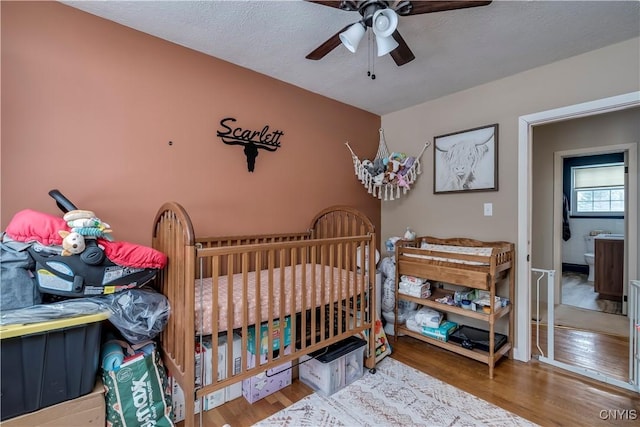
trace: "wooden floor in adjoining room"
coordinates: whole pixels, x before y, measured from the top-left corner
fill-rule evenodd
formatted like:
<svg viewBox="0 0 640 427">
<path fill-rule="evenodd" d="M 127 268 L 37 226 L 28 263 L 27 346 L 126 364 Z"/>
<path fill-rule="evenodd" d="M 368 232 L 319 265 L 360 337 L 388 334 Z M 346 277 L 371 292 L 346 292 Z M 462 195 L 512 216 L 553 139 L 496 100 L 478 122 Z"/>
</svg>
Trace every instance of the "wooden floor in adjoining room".
<svg viewBox="0 0 640 427">
<path fill-rule="evenodd" d="M 584 330 L 561 327 L 556 326 L 554 334 L 554 352 L 556 360 L 576 367 L 595 371 L 621 381 L 626 382 L 629 378 L 629 341 L 628 337 L 593 332 Z M 547 344 L 547 325 L 540 325 L 540 342 L 536 345 L 536 327 L 532 328 L 532 354 L 536 356 L 543 355 L 548 357 L 549 351 Z"/>
<path fill-rule="evenodd" d="M 400 337 L 395 344 L 392 338 L 393 358 L 538 424 L 545 426 L 608 426 L 613 425 L 634 426 L 640 418 L 640 394 L 603 383 L 533 360 L 526 363 L 503 358 L 495 368 L 494 379 L 488 379 L 488 366 L 409 337 Z M 242 397 L 203 414 L 203 426 L 221 426 L 228 423 L 232 427 L 249 426 L 288 406 L 309 394 L 313 391 L 298 380 L 294 380 L 293 384 L 253 404 L 249 403 Z M 571 355 L 570 349 L 557 348 L 556 355 L 567 360 L 592 357 L 594 365 L 601 362 L 594 351 Z M 605 420 L 603 414 L 615 413 L 636 414 L 636 420 Z M 570 342 L 576 330 L 559 331 L 555 334 Z M 627 354 L 619 354 L 619 360 L 628 358 Z M 615 346 L 621 353 L 623 345 Z"/>
</svg>

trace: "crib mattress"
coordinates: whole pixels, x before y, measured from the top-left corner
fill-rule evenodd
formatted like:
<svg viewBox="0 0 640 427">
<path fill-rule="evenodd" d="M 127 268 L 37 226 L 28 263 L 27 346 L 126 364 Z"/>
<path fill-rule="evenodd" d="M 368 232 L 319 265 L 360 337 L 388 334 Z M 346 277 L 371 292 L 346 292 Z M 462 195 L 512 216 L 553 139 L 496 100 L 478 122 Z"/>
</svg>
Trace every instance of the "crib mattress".
<svg viewBox="0 0 640 427">
<path fill-rule="evenodd" d="M 259 275 L 254 272 L 248 273 L 246 296 L 243 291 L 242 280 L 242 273 L 233 275 L 231 284 L 228 276 L 219 276 L 217 286 L 217 319 L 219 332 L 227 330 L 228 317 L 232 315 L 232 329 L 239 328 L 244 324 L 242 318 L 245 308 L 248 308 L 248 325 L 257 324 L 256 305 L 260 306 L 260 322 L 268 320 L 269 307 L 271 303 L 271 312 L 274 319 L 280 316 L 281 301 L 286 315 L 340 300 L 353 295 L 360 295 L 367 288 L 365 279 L 363 275 L 335 267 L 312 264 L 273 268 L 271 275 L 269 270 L 262 270 Z M 197 333 L 212 334 L 213 288 L 213 278 L 196 279 L 195 288 L 195 319 Z M 228 312 L 227 307 L 228 299 L 231 294 L 233 312 Z M 269 281 L 270 277 L 272 281 L 272 293 L 269 292 Z M 260 289 L 258 302 L 257 289 Z M 292 311 L 292 299 L 295 307 Z"/>
</svg>

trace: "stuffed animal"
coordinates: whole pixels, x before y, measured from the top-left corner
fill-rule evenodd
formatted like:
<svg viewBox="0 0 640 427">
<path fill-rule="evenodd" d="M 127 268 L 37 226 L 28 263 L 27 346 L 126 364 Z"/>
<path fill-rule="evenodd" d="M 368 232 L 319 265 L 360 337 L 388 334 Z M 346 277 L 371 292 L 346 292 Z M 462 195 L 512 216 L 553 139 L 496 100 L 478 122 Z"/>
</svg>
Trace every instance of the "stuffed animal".
<svg viewBox="0 0 640 427">
<path fill-rule="evenodd" d="M 61 255 L 64 256 L 68 256 L 82 253 L 86 247 L 84 237 L 80 234 L 76 232 L 69 232 L 61 229 L 58 233 L 63 238 L 62 245 L 63 249 Z"/>
<path fill-rule="evenodd" d="M 399 174 L 397 175 L 398 181 L 398 185 L 399 187 L 403 187 L 407 189 L 410 189 L 410 186 L 406 178 L 403 174 Z"/>
<path fill-rule="evenodd" d="M 373 161 L 367 168 L 371 176 L 376 176 L 380 174 L 385 172 L 386 168 L 385 163 L 384 165 L 383 159 L 378 158 Z"/>
<path fill-rule="evenodd" d="M 373 181 L 374 185 L 381 186 L 384 182 L 385 177 L 385 173 L 381 173 L 373 177 Z"/>
<path fill-rule="evenodd" d="M 401 167 L 401 163 L 399 161 L 395 160 L 390 160 L 387 165 L 387 171 L 389 172 L 398 173 Z"/>
<path fill-rule="evenodd" d="M 413 157 L 407 157 L 403 162 L 401 165 L 400 174 L 402 175 L 406 175 L 415 162 L 415 158 Z"/>
</svg>

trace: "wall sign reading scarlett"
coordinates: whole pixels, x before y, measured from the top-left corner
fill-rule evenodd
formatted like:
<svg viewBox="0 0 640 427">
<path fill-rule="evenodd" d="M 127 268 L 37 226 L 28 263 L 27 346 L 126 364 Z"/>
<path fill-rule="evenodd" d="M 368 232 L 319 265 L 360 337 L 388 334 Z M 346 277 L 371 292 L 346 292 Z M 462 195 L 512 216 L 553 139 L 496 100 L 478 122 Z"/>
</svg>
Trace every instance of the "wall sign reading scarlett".
<svg viewBox="0 0 640 427">
<path fill-rule="evenodd" d="M 237 120 L 229 117 L 221 120 L 220 125 L 223 129 L 217 131 L 217 135 L 225 144 L 232 145 L 240 145 L 244 146 L 244 150 L 247 160 L 248 171 L 253 172 L 255 168 L 255 161 L 258 154 L 258 149 L 262 149 L 270 151 L 276 151 L 281 145 L 280 138 L 285 133 L 280 130 L 270 131 L 269 125 L 265 125 L 261 130 L 250 130 L 232 126 Z"/>
</svg>

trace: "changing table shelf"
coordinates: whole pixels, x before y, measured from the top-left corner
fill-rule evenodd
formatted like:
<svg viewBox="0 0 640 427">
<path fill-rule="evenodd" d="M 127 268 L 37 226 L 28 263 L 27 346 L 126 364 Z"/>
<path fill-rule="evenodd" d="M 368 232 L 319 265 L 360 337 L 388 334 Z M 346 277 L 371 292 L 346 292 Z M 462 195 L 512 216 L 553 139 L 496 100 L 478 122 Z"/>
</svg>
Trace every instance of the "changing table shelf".
<svg viewBox="0 0 640 427">
<path fill-rule="evenodd" d="M 406 335 L 428 343 L 462 355 L 485 364 L 494 364 L 502 357 L 510 351 L 512 347 L 510 342 L 506 343 L 494 352 L 488 352 L 476 348 L 472 349 L 467 349 L 456 343 L 441 341 L 421 334 L 411 330 L 402 325 L 400 325 L 398 329 L 400 332 Z"/>
<path fill-rule="evenodd" d="M 432 290 L 432 295 L 426 299 L 414 297 L 400 293 L 398 297 L 402 300 L 407 301 L 414 302 L 420 305 L 430 307 L 436 310 L 455 314 L 488 322 L 492 321 L 491 316 L 494 320 L 510 313 L 511 309 L 511 305 L 500 307 L 491 314 L 470 310 L 464 309 L 460 307 L 448 305 L 435 300 L 448 296 L 453 297 L 454 292 L 440 288 L 436 288 Z"/>
<path fill-rule="evenodd" d="M 400 333 L 427 343 L 470 358 L 488 365 L 489 369 L 489 377 L 493 378 L 495 364 L 503 357 L 512 357 L 512 339 L 514 327 L 514 314 L 511 304 L 490 306 L 487 311 L 477 311 L 435 301 L 446 296 L 453 297 L 454 291 L 432 286 L 431 295 L 427 298 L 421 298 L 399 293 L 400 277 L 404 275 L 425 279 L 432 283 L 439 282 L 482 290 L 488 293 L 490 301 L 495 301 L 498 286 L 503 280 L 508 280 L 508 295 L 503 295 L 509 299 L 515 294 L 515 244 L 507 242 L 487 242 L 463 238 L 444 239 L 426 236 L 416 238 L 414 248 L 401 245 L 396 246 L 396 273 L 394 325 L 395 341 Z M 436 339 L 398 324 L 398 301 L 409 301 L 447 314 L 451 314 L 486 323 L 488 327 L 489 344 L 487 351 L 477 348 L 466 348 L 455 342 Z M 505 343 L 495 349 L 496 323 L 503 318 L 508 319 L 508 329 Z"/>
</svg>

